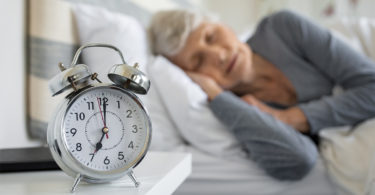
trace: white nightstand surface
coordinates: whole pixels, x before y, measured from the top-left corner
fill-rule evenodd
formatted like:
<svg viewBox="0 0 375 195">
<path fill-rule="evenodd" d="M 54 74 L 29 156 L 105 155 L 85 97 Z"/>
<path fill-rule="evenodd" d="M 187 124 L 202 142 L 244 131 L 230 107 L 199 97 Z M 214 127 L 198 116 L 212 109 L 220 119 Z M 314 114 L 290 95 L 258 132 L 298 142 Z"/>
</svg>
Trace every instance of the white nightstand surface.
<svg viewBox="0 0 375 195">
<path fill-rule="evenodd" d="M 134 183 L 126 176 L 120 179 L 104 184 L 89 184 L 82 182 L 78 185 L 74 194 L 87 194 L 94 195 L 98 194 L 109 195 L 115 195 L 119 194 L 124 195 L 139 195 L 143 194 L 152 195 L 163 195 L 172 194 L 177 188 L 188 176 L 191 172 L 192 160 L 191 154 L 183 153 L 155 152 L 151 151 L 147 153 L 145 158 L 134 170 L 135 175 L 142 184 L 137 188 L 134 187 Z M 24 172 L 0 174 L 0 194 L 21 194 L 19 195 L 28 194 L 49 194 L 71 194 L 70 191 L 74 179 L 70 177 L 61 171 L 41 171 L 39 172 Z"/>
</svg>

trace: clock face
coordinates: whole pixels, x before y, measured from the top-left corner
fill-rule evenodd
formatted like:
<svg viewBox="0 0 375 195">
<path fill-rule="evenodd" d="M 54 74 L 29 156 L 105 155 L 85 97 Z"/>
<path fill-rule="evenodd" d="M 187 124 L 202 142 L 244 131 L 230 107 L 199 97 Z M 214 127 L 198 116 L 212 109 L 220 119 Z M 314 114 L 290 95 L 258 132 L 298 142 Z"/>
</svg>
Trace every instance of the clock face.
<svg viewBox="0 0 375 195">
<path fill-rule="evenodd" d="M 97 171 L 114 171 L 131 167 L 140 160 L 148 146 L 149 138 L 149 120 L 145 112 L 133 97 L 119 89 L 112 87 L 94 87 L 84 92 L 70 104 L 65 115 L 63 123 L 63 137 L 67 148 L 73 158 L 85 167 Z"/>
</svg>

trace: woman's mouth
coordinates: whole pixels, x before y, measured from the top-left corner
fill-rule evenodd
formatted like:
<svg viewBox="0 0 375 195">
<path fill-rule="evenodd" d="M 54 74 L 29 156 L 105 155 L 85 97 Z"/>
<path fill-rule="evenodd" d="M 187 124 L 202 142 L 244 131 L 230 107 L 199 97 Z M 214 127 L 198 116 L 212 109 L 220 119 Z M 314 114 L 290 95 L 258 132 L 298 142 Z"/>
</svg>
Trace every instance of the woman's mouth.
<svg viewBox="0 0 375 195">
<path fill-rule="evenodd" d="M 227 65 L 226 73 L 228 74 L 232 71 L 234 66 L 235 66 L 237 60 L 238 54 L 234 54 L 231 60 L 230 61 L 228 67 Z"/>
</svg>

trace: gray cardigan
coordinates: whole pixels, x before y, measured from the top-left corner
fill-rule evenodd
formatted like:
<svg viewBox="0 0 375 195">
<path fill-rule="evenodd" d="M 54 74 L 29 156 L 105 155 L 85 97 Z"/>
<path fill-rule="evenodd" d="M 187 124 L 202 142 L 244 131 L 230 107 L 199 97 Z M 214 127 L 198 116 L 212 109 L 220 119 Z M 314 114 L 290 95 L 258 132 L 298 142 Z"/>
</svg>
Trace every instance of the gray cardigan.
<svg viewBox="0 0 375 195">
<path fill-rule="evenodd" d="M 267 59 L 273 64 L 290 80 L 296 91 L 298 104 L 306 116 L 311 127 L 310 134 L 315 135 L 324 127 L 347 125 L 353 125 L 375 115 L 375 63 L 366 57 L 356 52 L 339 40 L 331 35 L 328 30 L 322 28 L 294 13 L 287 11 L 282 11 L 263 19 L 258 26 L 256 32 L 248 41 L 252 50 Z M 243 102 L 230 92 L 223 92 L 210 102 L 210 107 L 217 118 L 224 123 L 237 138 L 252 159 L 270 175 L 280 180 L 298 180 L 305 176 L 314 165 L 318 155 L 317 148 L 310 138 L 298 132 L 290 126 L 279 121 L 270 115 L 262 112 L 258 109 Z M 345 91 L 341 95 L 332 96 L 332 88 L 337 85 L 341 86 Z"/>
</svg>

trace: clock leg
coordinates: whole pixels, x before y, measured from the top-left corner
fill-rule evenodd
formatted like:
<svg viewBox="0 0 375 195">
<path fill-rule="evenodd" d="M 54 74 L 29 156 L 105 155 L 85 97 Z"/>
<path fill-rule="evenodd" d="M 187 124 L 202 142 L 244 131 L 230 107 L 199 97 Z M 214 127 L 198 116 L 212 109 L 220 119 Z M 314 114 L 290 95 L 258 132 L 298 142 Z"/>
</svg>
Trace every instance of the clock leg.
<svg viewBox="0 0 375 195">
<path fill-rule="evenodd" d="M 136 188 L 140 185 L 140 184 L 139 180 L 138 182 L 132 170 L 131 169 L 128 173 L 128 175 L 134 183 Z"/>
<path fill-rule="evenodd" d="M 78 173 L 75 179 L 74 183 L 72 187 L 71 192 L 72 194 L 76 189 L 76 187 L 82 178 L 83 177 L 79 174 Z"/>
</svg>

